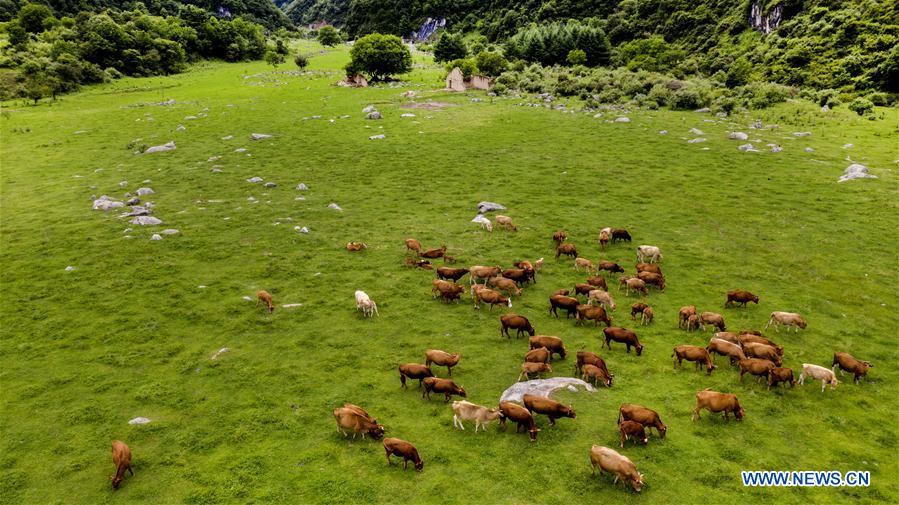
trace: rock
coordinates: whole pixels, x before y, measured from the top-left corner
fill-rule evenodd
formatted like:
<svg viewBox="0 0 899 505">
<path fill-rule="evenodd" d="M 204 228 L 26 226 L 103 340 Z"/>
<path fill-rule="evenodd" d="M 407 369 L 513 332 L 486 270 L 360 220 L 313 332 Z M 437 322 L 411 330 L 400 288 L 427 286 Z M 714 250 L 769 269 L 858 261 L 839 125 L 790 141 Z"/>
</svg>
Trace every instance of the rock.
<svg viewBox="0 0 899 505">
<path fill-rule="evenodd" d="M 145 207 L 137 206 L 133 206 L 131 212 L 123 214 L 124 217 L 145 216 L 149 215 L 152 213 L 150 209 Z"/>
<path fill-rule="evenodd" d="M 344 210 L 337 204 L 333 202 L 328 205 L 328 208 L 339 211 L 340 211 Z"/>
<path fill-rule="evenodd" d="M 66 266 L 64 270 L 68 272 L 76 270 L 75 269 L 75 267 L 73 266 Z"/>
<path fill-rule="evenodd" d="M 601 118 L 603 117 L 603 113 L 600 112 L 593 115 L 593 118 Z"/>
<path fill-rule="evenodd" d="M 776 146 L 776 145 L 771 147 L 771 152 L 775 153 L 780 152 L 784 149 L 780 146 Z"/>
<path fill-rule="evenodd" d="M 658 134 L 663 135 L 667 135 L 669 132 L 666 130 L 662 130 L 658 132 L 660 133 Z"/>
<path fill-rule="evenodd" d="M 230 351 L 230 348 L 226 347 L 222 348 L 212 355 L 210 359 L 212 360 L 216 360 L 219 356 Z"/>
<path fill-rule="evenodd" d="M 299 191 L 306 191 L 309 189 L 307 185 L 304 183 L 299 183 L 296 187 L 295 189 Z"/>
<path fill-rule="evenodd" d="M 821 107 L 821 111 L 822 113 L 826 113 L 830 111 L 830 110 L 829 106 L 825 104 L 825 105 Z"/>
<path fill-rule="evenodd" d="M 138 216 L 131 220 L 130 223 L 143 226 L 152 226 L 159 225 L 163 223 L 160 219 L 152 216 Z"/>
<path fill-rule="evenodd" d="M 134 206 L 139 204 L 140 203 L 140 199 L 135 197 L 133 198 L 131 198 L 125 203 L 129 206 Z"/>
<path fill-rule="evenodd" d="M 152 153 L 170 151 L 176 149 L 176 145 L 174 141 L 171 141 L 162 145 L 150 147 L 144 151 L 144 154 L 148 154 Z"/>
<path fill-rule="evenodd" d="M 805 149 L 804 147 L 804 151 L 808 153 L 814 152 L 814 149 L 810 147 L 806 147 Z"/>
<path fill-rule="evenodd" d="M 221 140 L 230 140 L 234 138 L 234 136 L 232 135 L 227 135 L 229 136 L 222 137 Z"/>
<path fill-rule="evenodd" d="M 555 377 L 548 379 L 541 379 L 518 382 L 506 389 L 501 395 L 500 402 L 509 401 L 513 401 L 522 402 L 524 394 L 529 394 L 547 398 L 556 390 L 567 388 L 570 386 L 581 386 L 589 392 L 596 392 L 595 388 L 588 383 L 578 379 L 567 377 Z"/>
<path fill-rule="evenodd" d="M 688 139 L 688 143 L 692 143 L 690 144 L 697 143 L 706 142 L 706 139 L 701 137 L 697 138 L 696 138 L 689 140 Z"/>
<path fill-rule="evenodd" d="M 128 185 L 128 182 L 126 181 L 121 181 L 117 184 L 120 185 L 118 186 L 122 188 Z"/>
<path fill-rule="evenodd" d="M 627 123 L 631 122 L 631 119 L 628 117 L 621 116 L 623 117 L 617 117 L 614 121 L 614 122 L 619 123 Z"/>
<path fill-rule="evenodd" d="M 233 152 L 242 153 L 247 151 L 247 149 L 245 148 L 238 148 Z"/>
<path fill-rule="evenodd" d="M 264 181 L 264 179 L 260 177 L 256 176 L 253 177 L 245 180 L 248 182 L 251 183 L 259 183 Z"/>
<path fill-rule="evenodd" d="M 747 143 L 747 144 L 740 145 L 738 148 L 740 151 L 747 152 L 759 152 L 751 143 Z"/>
<path fill-rule="evenodd" d="M 478 103 L 484 101 L 480 98 L 473 98 L 472 97 L 471 102 Z"/>
<path fill-rule="evenodd" d="M 92 206 L 92 210 L 100 210 L 107 211 L 113 208 L 121 208 L 125 207 L 125 203 L 110 198 L 106 195 L 103 195 L 97 199 L 93 201 Z"/>
<path fill-rule="evenodd" d="M 267 134 L 255 133 L 251 133 L 250 135 L 250 139 L 255 141 L 260 140 L 271 138 L 273 137 L 273 135 Z"/>
<path fill-rule="evenodd" d="M 128 421 L 129 426 L 130 425 L 140 425 L 147 424 L 151 422 L 151 419 L 144 417 L 137 417 Z"/>
<path fill-rule="evenodd" d="M 702 108 L 698 109 L 697 109 L 693 112 L 702 113 L 709 113 L 710 111 L 711 110 L 707 107 Z"/>
<path fill-rule="evenodd" d="M 151 188 L 143 187 L 137 189 L 136 194 L 139 196 L 144 196 L 155 193 Z"/>
<path fill-rule="evenodd" d="M 369 137 L 369 140 L 375 140 L 384 139 L 387 137 L 383 134 L 378 134 Z"/>
<path fill-rule="evenodd" d="M 161 231 L 161 233 L 165 235 L 171 235 L 178 234 L 179 232 L 179 230 L 175 229 L 166 229 Z"/>
<path fill-rule="evenodd" d="M 303 196 L 297 196 L 296 198 L 295 196 L 295 201 L 304 201 L 307 199 Z"/>
<path fill-rule="evenodd" d="M 223 171 L 222 169 L 217 167 L 213 167 L 210 171 L 213 173 L 222 173 Z"/>
<path fill-rule="evenodd" d="M 843 149 L 847 149 L 855 147 L 854 146 L 854 145 L 850 143 L 847 143 L 842 146 Z"/>
<path fill-rule="evenodd" d="M 731 132 L 728 136 L 729 139 L 733 140 L 737 140 L 744 141 L 749 139 L 749 135 L 744 132 Z"/>
<path fill-rule="evenodd" d="M 844 182 L 849 180 L 867 178 L 878 178 L 876 176 L 869 174 L 867 166 L 857 163 L 853 163 L 846 168 L 843 175 L 838 180 L 838 182 Z"/>
<path fill-rule="evenodd" d="M 178 125 L 175 130 L 178 131 L 185 131 L 186 129 L 187 128 L 183 125 Z"/>
<path fill-rule="evenodd" d="M 482 214 L 495 211 L 508 210 L 505 206 L 494 202 L 482 201 L 477 204 L 478 213 Z"/>
<path fill-rule="evenodd" d="M 273 182 L 266 182 L 264 185 L 264 187 L 269 188 L 273 188 L 277 187 L 277 184 Z"/>
<path fill-rule="evenodd" d="M 372 111 L 366 115 L 366 119 L 373 120 L 378 120 L 382 119 L 381 113 L 378 111 Z"/>
<path fill-rule="evenodd" d="M 184 120 L 194 120 L 198 118 L 198 117 L 193 115 L 189 115 L 184 117 Z"/>
<path fill-rule="evenodd" d="M 405 113 L 400 115 L 401 118 L 412 118 L 416 117 L 416 115 L 411 113 Z"/>
<path fill-rule="evenodd" d="M 362 113 L 367 114 L 375 111 L 376 110 L 374 105 L 369 105 L 362 109 Z"/>
<path fill-rule="evenodd" d="M 310 231 L 307 227 L 303 226 L 303 227 L 296 226 L 298 227 L 293 228 L 300 233 L 308 234 Z"/>
<path fill-rule="evenodd" d="M 243 296 L 242 299 L 246 301 L 252 302 L 254 300 L 249 296 Z"/>
<path fill-rule="evenodd" d="M 811 135 L 811 132 L 793 132 L 793 135 L 797 137 L 806 137 Z"/>
<path fill-rule="evenodd" d="M 282 308 L 291 308 L 298 307 L 304 305 L 301 303 L 292 303 L 288 304 L 284 304 L 283 303 Z"/>
<path fill-rule="evenodd" d="M 700 136 L 705 134 L 704 133 L 703 131 L 696 128 L 691 128 L 690 131 L 690 133 Z"/>
<path fill-rule="evenodd" d="M 156 241 L 162 240 L 162 236 L 159 234 L 153 234 L 149 240 Z"/>
</svg>

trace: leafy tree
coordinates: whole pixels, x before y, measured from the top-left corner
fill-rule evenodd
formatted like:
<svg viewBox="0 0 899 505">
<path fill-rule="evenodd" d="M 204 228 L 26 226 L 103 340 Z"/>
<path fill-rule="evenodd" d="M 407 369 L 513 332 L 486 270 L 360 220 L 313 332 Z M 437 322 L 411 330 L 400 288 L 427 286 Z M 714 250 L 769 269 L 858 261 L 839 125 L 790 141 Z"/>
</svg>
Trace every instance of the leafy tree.
<svg viewBox="0 0 899 505">
<path fill-rule="evenodd" d="M 18 20 L 13 20 L 7 23 L 6 29 L 8 36 L 9 43 L 14 47 L 20 47 L 27 43 L 29 39 L 29 33 L 21 25 Z"/>
<path fill-rule="evenodd" d="M 475 62 L 471 59 L 457 59 L 447 63 L 445 67 L 447 72 L 451 72 L 454 68 L 458 67 L 461 71 L 465 80 L 478 73 L 478 68 Z"/>
<path fill-rule="evenodd" d="M 508 40 L 506 44 L 506 54 L 513 58 L 517 58 L 532 62 L 538 62 L 544 65 L 562 64 L 566 62 L 568 54 L 571 50 L 579 49 L 585 52 L 587 57 L 586 65 L 593 66 L 606 65 L 609 61 L 609 43 L 602 29 L 591 23 L 582 23 L 575 21 L 566 21 L 534 26 L 521 30 Z"/>
<path fill-rule="evenodd" d="M 276 68 L 280 64 L 284 63 L 285 59 L 284 55 L 281 54 L 274 50 L 270 50 L 265 53 L 264 58 L 265 62 L 271 65 Z"/>
<path fill-rule="evenodd" d="M 332 47 L 341 44 L 342 38 L 338 30 L 332 26 L 327 25 L 319 29 L 317 37 L 318 42 L 325 46 Z"/>
<path fill-rule="evenodd" d="M 410 51 L 398 36 L 373 33 L 357 40 L 350 52 L 351 62 L 346 66 L 347 74 L 363 73 L 368 75 L 370 81 L 377 81 L 396 74 L 402 74 L 410 71 L 412 67 L 412 60 Z"/>
<path fill-rule="evenodd" d="M 19 11 L 17 16 L 19 23 L 27 32 L 34 33 L 39 33 L 45 31 L 45 24 L 54 18 L 52 11 L 46 5 L 40 4 L 33 4 L 29 3 L 24 5 Z"/>
<path fill-rule="evenodd" d="M 616 64 L 626 66 L 632 70 L 667 71 L 677 65 L 685 56 L 685 52 L 667 43 L 662 36 L 655 36 L 648 38 L 636 39 L 621 45 L 617 51 Z"/>
<path fill-rule="evenodd" d="M 475 63 L 479 71 L 483 74 L 489 76 L 499 76 L 508 66 L 508 62 L 501 53 L 495 52 L 481 51 L 475 58 Z"/>
<path fill-rule="evenodd" d="M 454 34 L 443 32 L 434 47 L 434 57 L 437 62 L 447 62 L 452 60 L 465 58 L 468 54 L 468 50 L 462 37 L 461 33 Z"/>
<path fill-rule="evenodd" d="M 848 106 L 849 110 L 856 112 L 858 115 L 863 116 L 868 114 L 873 111 L 874 105 L 871 101 L 865 98 L 859 97 L 853 100 Z"/>
<path fill-rule="evenodd" d="M 309 63 L 309 59 L 306 55 L 298 53 L 294 58 L 294 61 L 298 68 L 302 70 L 306 68 Z"/>
<path fill-rule="evenodd" d="M 587 56 L 585 52 L 581 49 L 572 49 L 568 54 L 566 59 L 568 64 L 573 66 L 580 65 L 585 65 L 587 62 Z"/>
</svg>

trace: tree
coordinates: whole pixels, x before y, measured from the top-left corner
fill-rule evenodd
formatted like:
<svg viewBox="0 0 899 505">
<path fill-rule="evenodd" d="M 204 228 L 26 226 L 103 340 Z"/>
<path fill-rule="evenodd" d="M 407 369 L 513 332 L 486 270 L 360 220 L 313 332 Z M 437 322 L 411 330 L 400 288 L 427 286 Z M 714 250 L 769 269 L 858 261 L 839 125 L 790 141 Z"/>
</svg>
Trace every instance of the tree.
<svg viewBox="0 0 899 505">
<path fill-rule="evenodd" d="M 264 58 L 265 62 L 275 67 L 285 62 L 285 56 L 273 50 L 268 50 L 265 54 Z"/>
<path fill-rule="evenodd" d="M 497 76 L 507 69 L 508 62 L 500 53 L 495 52 L 481 51 L 475 58 L 475 62 L 477 67 L 482 74 L 489 76 Z"/>
<path fill-rule="evenodd" d="M 307 56 L 303 54 L 298 54 L 294 57 L 294 61 L 298 68 L 302 70 L 308 66 L 309 60 Z"/>
<path fill-rule="evenodd" d="M 587 57 L 586 52 L 581 49 L 572 49 L 568 54 L 566 59 L 568 64 L 573 66 L 578 65 L 584 65 L 587 61 Z"/>
<path fill-rule="evenodd" d="M 467 56 L 468 51 L 461 34 L 451 34 L 445 31 L 440 37 L 434 47 L 434 57 L 437 62 L 446 62 L 458 59 L 462 59 Z"/>
<path fill-rule="evenodd" d="M 7 23 L 6 29 L 8 36 L 9 43 L 14 47 L 23 46 L 29 39 L 29 34 L 21 25 L 17 20 L 12 20 Z"/>
<path fill-rule="evenodd" d="M 317 37 L 318 42 L 325 46 L 332 47 L 341 44 L 342 38 L 338 30 L 332 26 L 327 25 L 319 29 Z"/>
<path fill-rule="evenodd" d="M 18 20 L 20 25 L 27 31 L 31 33 L 39 33 L 45 30 L 44 23 L 53 19 L 54 17 L 50 8 L 42 4 L 29 4 L 23 6 L 18 13 Z"/>
<path fill-rule="evenodd" d="M 357 40 L 350 52 L 351 62 L 345 67 L 349 75 L 363 73 L 368 74 L 370 82 L 383 79 L 395 74 L 402 74 L 410 71 L 412 67 L 412 60 L 410 51 L 398 36 L 373 33 Z"/>
</svg>

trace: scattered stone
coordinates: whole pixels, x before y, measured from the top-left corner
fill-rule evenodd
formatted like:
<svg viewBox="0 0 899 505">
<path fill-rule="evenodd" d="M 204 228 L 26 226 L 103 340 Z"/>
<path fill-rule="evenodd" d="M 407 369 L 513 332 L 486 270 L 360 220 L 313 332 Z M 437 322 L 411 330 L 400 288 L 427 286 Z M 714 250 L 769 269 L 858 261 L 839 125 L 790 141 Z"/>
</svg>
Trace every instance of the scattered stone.
<svg viewBox="0 0 899 505">
<path fill-rule="evenodd" d="M 740 151 L 747 152 L 759 152 L 751 143 L 747 143 L 747 144 L 740 145 L 738 148 Z"/>
<path fill-rule="evenodd" d="M 875 175 L 869 174 L 867 166 L 857 163 L 853 163 L 846 168 L 843 175 L 838 180 L 838 182 L 843 182 L 854 179 L 873 178 L 878 178 Z"/>
<path fill-rule="evenodd" d="M 146 187 L 142 187 L 137 189 L 136 194 L 139 196 L 144 196 L 156 193 L 150 188 Z"/>
<path fill-rule="evenodd" d="M 250 139 L 255 141 L 260 140 L 271 138 L 273 137 L 272 135 L 268 134 L 255 133 L 251 133 L 250 135 Z"/>
<path fill-rule="evenodd" d="M 296 198 L 295 196 L 295 201 L 304 201 L 307 199 L 303 196 L 297 196 Z"/>
<path fill-rule="evenodd" d="M 689 142 L 687 143 L 692 143 L 690 144 L 697 143 L 706 142 L 706 138 L 698 137 L 700 138 L 695 138 L 687 141 Z"/>
<path fill-rule="evenodd" d="M 154 241 L 158 241 L 162 240 L 162 236 L 159 234 L 153 234 L 150 239 L 150 240 Z"/>
<path fill-rule="evenodd" d="M 128 185 L 128 182 L 126 181 L 121 181 L 118 183 L 119 187 L 124 187 Z"/>
<path fill-rule="evenodd" d="M 144 226 L 152 226 L 159 225 L 163 223 L 160 219 L 152 216 L 138 216 L 131 220 L 129 223 Z"/>
<path fill-rule="evenodd" d="M 222 157 L 220 156 L 212 156 L 207 159 L 207 162 L 212 162 L 216 161 Z"/>
<path fill-rule="evenodd" d="M 697 109 L 693 112 L 702 113 L 709 113 L 710 111 L 711 110 L 707 107 L 702 108 L 698 109 Z"/>
<path fill-rule="evenodd" d="M 416 96 L 416 92 L 411 90 L 404 92 L 400 94 L 401 97 L 408 98 L 415 98 Z"/>
<path fill-rule="evenodd" d="M 75 131 L 74 134 L 77 135 L 83 134 L 89 132 L 86 130 L 78 130 L 80 131 Z"/>
<path fill-rule="evenodd" d="M 221 168 L 217 167 L 213 167 L 210 171 L 214 173 L 222 173 L 223 171 Z"/>
<path fill-rule="evenodd" d="M 291 308 L 298 307 L 304 305 L 301 303 L 293 303 L 289 304 L 284 304 L 283 303 L 282 308 Z"/>
<path fill-rule="evenodd" d="M 185 131 L 186 129 L 187 128 L 183 125 L 178 125 L 175 130 L 178 131 Z"/>
<path fill-rule="evenodd" d="M 106 195 L 103 195 L 97 199 L 93 201 L 92 208 L 94 210 L 100 210 L 107 211 L 113 208 L 121 208 L 125 206 L 125 203 L 110 198 Z"/>
<path fill-rule="evenodd" d="M 254 300 L 249 296 L 243 296 L 243 300 L 251 302 Z"/>
<path fill-rule="evenodd" d="M 749 139 L 749 135 L 744 132 L 731 132 L 728 137 L 729 139 L 733 140 L 737 140 L 744 141 Z"/>
<path fill-rule="evenodd" d="M 264 181 L 264 179 L 260 177 L 256 176 L 253 177 L 245 180 L 248 182 L 251 183 L 259 183 Z"/>
<path fill-rule="evenodd" d="M 125 203 L 129 206 L 134 206 L 139 204 L 140 203 L 140 199 L 136 197 L 132 197 L 134 198 L 131 198 Z"/>
<path fill-rule="evenodd" d="M 123 214 L 123 217 L 127 217 L 142 216 L 150 215 L 152 213 L 150 209 L 145 207 L 137 206 L 133 206 L 131 212 Z"/>
<path fill-rule="evenodd" d="M 850 143 L 847 143 L 842 146 L 843 149 L 847 149 L 855 147 L 854 146 L 854 145 Z"/>
<path fill-rule="evenodd" d="M 689 132 L 695 135 L 700 135 L 698 136 L 704 135 L 704 133 L 703 131 L 696 128 L 691 128 Z"/>
<path fill-rule="evenodd" d="M 383 134 L 378 134 L 369 137 L 369 140 L 375 140 L 384 139 L 387 137 Z"/>
<path fill-rule="evenodd" d="M 212 355 L 210 359 L 212 360 L 216 360 L 219 356 L 230 351 L 230 348 L 226 347 L 224 347 L 219 350 Z"/>
<path fill-rule="evenodd" d="M 500 204 L 492 202 L 482 201 L 477 204 L 477 209 L 479 214 L 484 214 L 488 212 L 507 210 L 507 208 Z"/>
<path fill-rule="evenodd" d="M 797 137 L 806 137 L 811 135 L 811 132 L 793 132 L 793 135 Z"/>
<path fill-rule="evenodd" d="M 471 102 L 478 103 L 484 101 L 480 98 L 473 98 L 472 97 Z"/>
<path fill-rule="evenodd" d="M 500 402 L 511 401 L 522 402 L 524 394 L 529 394 L 547 398 L 556 390 L 569 388 L 569 386 L 582 387 L 589 392 L 596 392 L 595 388 L 590 384 L 579 379 L 564 377 L 555 377 L 548 379 L 541 379 L 518 382 L 506 389 L 501 395 Z"/>
<path fill-rule="evenodd" d="M 184 117 L 184 120 L 193 120 L 198 118 L 197 116 L 189 115 Z"/>
<path fill-rule="evenodd" d="M 128 421 L 129 426 L 130 425 L 140 425 L 147 424 L 151 422 L 151 419 L 144 417 L 137 417 Z"/>
<path fill-rule="evenodd" d="M 376 110 L 374 105 L 369 105 L 362 109 L 362 113 L 367 114 L 372 112 Z"/>
<path fill-rule="evenodd" d="M 307 185 L 304 183 L 299 183 L 296 187 L 295 189 L 299 191 L 306 191 L 309 189 Z"/>
<path fill-rule="evenodd" d="M 401 118 L 412 118 L 416 117 L 416 115 L 411 113 L 405 113 L 400 115 Z"/>
<path fill-rule="evenodd" d="M 775 153 L 780 152 L 784 149 L 780 146 L 778 146 L 776 145 L 771 147 L 771 152 Z"/>
<path fill-rule="evenodd" d="M 821 111 L 822 113 L 826 113 L 830 111 L 830 110 L 829 106 L 825 104 L 825 105 L 821 107 Z"/>
<path fill-rule="evenodd" d="M 273 188 L 277 187 L 277 184 L 273 182 L 266 182 L 264 185 L 264 187 L 269 188 Z"/>
<path fill-rule="evenodd" d="M 298 226 L 294 229 L 300 233 L 308 234 L 310 231 L 306 226 L 300 227 L 299 228 Z"/>
<path fill-rule="evenodd" d="M 603 113 L 600 112 L 593 115 L 593 118 L 601 118 L 603 117 Z"/>
<path fill-rule="evenodd" d="M 227 136 L 220 138 L 223 140 L 230 140 L 234 138 L 234 136 L 232 135 L 227 135 Z"/>
<path fill-rule="evenodd" d="M 245 148 L 238 148 L 233 152 L 242 153 L 247 151 L 247 149 Z"/>
<path fill-rule="evenodd" d="M 171 235 L 178 234 L 179 232 L 179 230 L 175 229 L 166 229 L 161 231 L 161 233 L 167 235 Z"/>
<path fill-rule="evenodd" d="M 66 266 L 64 270 L 68 272 L 76 270 L 75 269 L 75 267 L 73 266 Z"/>
<path fill-rule="evenodd" d="M 381 113 L 378 111 L 372 111 L 366 115 L 366 119 L 374 120 L 378 120 L 382 119 Z"/>
<path fill-rule="evenodd" d="M 339 211 L 340 211 L 344 210 L 337 204 L 333 202 L 328 205 L 328 208 Z"/>
<path fill-rule="evenodd" d="M 162 145 L 149 147 L 144 153 L 145 154 L 175 150 L 176 146 L 174 141 L 171 141 Z"/>
<path fill-rule="evenodd" d="M 810 147 L 807 147 L 803 150 L 808 153 L 814 152 L 814 149 Z"/>
<path fill-rule="evenodd" d="M 660 133 L 658 134 L 663 135 L 667 135 L 669 132 L 666 130 L 662 130 L 658 132 Z"/>
<path fill-rule="evenodd" d="M 207 287 L 204 285 L 198 285 L 197 288 L 200 289 L 204 289 Z"/>
<path fill-rule="evenodd" d="M 631 121 L 632 120 L 628 117 L 622 117 L 617 117 L 614 121 L 614 122 L 619 123 L 630 123 Z"/>
</svg>

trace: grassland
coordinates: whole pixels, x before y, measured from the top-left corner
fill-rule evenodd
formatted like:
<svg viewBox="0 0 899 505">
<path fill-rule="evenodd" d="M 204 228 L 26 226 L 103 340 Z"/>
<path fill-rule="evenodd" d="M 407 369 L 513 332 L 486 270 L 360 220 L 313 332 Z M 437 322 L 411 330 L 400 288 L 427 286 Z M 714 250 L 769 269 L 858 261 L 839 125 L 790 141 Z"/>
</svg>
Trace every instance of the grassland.
<svg viewBox="0 0 899 505">
<path fill-rule="evenodd" d="M 274 74 L 262 63 L 201 65 L 181 76 L 117 81 L 35 107 L 6 103 L 2 119 L 2 225 L 0 327 L 0 502 L 29 504 L 176 503 L 747 503 L 896 503 L 899 499 L 897 460 L 897 232 L 897 111 L 879 110 L 886 119 L 870 121 L 840 112 L 822 116 L 812 104 L 796 103 L 711 123 L 694 112 L 634 111 L 629 124 L 614 124 L 582 114 L 512 106 L 522 100 L 444 93 L 439 70 L 421 62 L 402 88 L 349 89 L 332 86 L 347 55 L 337 50 L 312 58 L 309 75 Z M 401 267 L 407 235 L 433 247 L 444 243 L 462 264 L 499 264 L 548 257 L 537 283 L 514 301 L 514 311 L 529 316 L 540 334 L 561 335 L 570 350 L 587 349 L 603 354 L 617 379 L 613 389 L 556 395 L 577 409 L 578 417 L 543 429 L 537 442 L 493 426 L 485 433 L 453 430 L 449 406 L 400 389 L 396 364 L 421 360 L 427 347 L 463 353 L 454 375 L 475 403 L 492 405 L 515 379 L 527 343 L 499 338 L 498 311 L 438 303 L 429 295 L 431 274 Z M 821 394 L 819 385 L 769 391 L 722 365 L 712 376 L 671 368 L 671 348 L 680 343 L 703 344 L 709 335 L 684 333 L 675 326 L 677 308 L 686 304 L 723 312 L 731 328 L 760 328 L 772 310 L 800 311 L 810 322 L 806 332 L 774 335 L 786 348 L 785 366 L 829 365 L 833 351 L 846 351 L 875 363 L 868 380 Z M 632 264 L 638 242 L 662 247 L 668 290 L 648 296 L 658 321 L 637 331 L 646 349 L 639 358 L 619 346 L 599 352 L 599 330 L 547 316 L 547 294 L 581 280 L 569 261 L 553 261 L 550 236 L 559 227 L 590 257 Z M 589 474 L 589 445 L 617 446 L 616 407 L 625 401 L 655 407 L 669 426 L 668 439 L 622 450 L 646 474 L 647 488 L 639 496 Z M 346 401 L 363 405 L 396 436 L 416 443 L 426 464 L 422 474 L 386 466 L 380 442 L 346 440 L 336 432 L 330 410 Z M 871 471 L 870 488 L 747 489 L 739 481 L 740 469 Z M 150 242 L 151 229 L 130 226 L 114 212 L 91 211 L 91 195 L 119 196 L 144 185 L 154 189 L 155 214 L 180 234 Z M 745 422 L 726 424 L 716 416 L 690 422 L 695 391 L 708 387 L 737 394 L 747 411 Z M 469 222 L 480 200 L 503 202 L 519 225 L 518 233 L 486 233 Z M 783 152 L 742 153 L 725 135 L 730 129 L 746 130 L 753 119 L 780 126 L 750 135 L 785 147 Z M 133 449 L 135 475 L 112 493 L 107 476 L 113 471 L 109 443 L 121 438 Z M 595 233 L 601 226 L 626 226 L 636 239 L 600 255 Z M 849 156 L 870 166 L 879 178 L 836 184 Z M 277 304 L 303 303 L 268 315 L 242 299 L 260 289 L 270 290 Z M 762 301 L 745 309 L 721 309 L 726 289 L 751 289 Z M 435 111 L 403 109 L 405 89 L 454 105 Z M 352 293 L 363 288 L 379 303 L 380 317 L 368 320 L 354 311 Z M 178 142 L 174 152 L 135 156 L 133 145 Z M 374 103 L 386 119 L 367 122 L 359 111 Z M 353 255 L 342 248 L 348 240 L 364 240 L 370 249 Z M 632 328 L 623 294 L 614 322 Z M 708 143 L 686 144 L 692 126 L 704 130 Z M 571 375 L 573 359 L 557 362 L 555 376 Z M 279 184 L 272 190 L 245 181 L 254 175 Z M 271 140 L 251 142 L 250 132 L 274 134 Z M 149 425 L 129 426 L 136 415 L 154 419 Z M 173 98 L 173 106 L 134 106 Z M 232 351 L 209 360 L 223 346 Z"/>
</svg>

